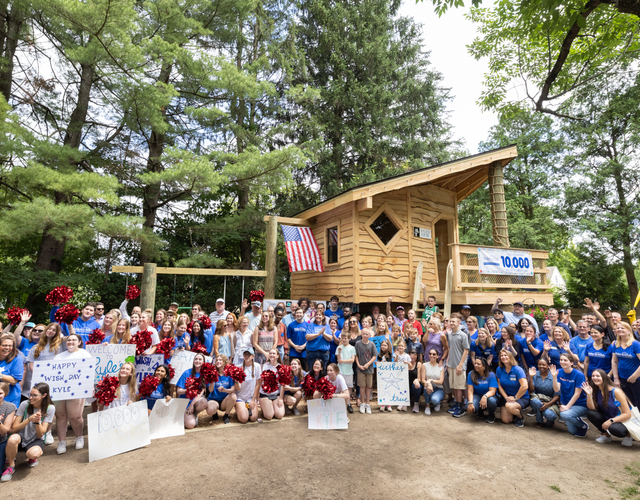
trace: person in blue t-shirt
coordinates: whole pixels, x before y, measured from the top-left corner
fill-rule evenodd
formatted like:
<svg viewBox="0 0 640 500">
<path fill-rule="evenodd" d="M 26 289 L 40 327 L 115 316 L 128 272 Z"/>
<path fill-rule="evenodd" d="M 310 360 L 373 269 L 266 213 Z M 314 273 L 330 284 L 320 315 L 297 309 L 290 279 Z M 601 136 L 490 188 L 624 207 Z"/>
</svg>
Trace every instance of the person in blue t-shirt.
<svg viewBox="0 0 640 500">
<path fill-rule="evenodd" d="M 584 373 L 589 379 L 595 369 L 600 369 L 606 372 L 604 373 L 610 374 L 612 367 L 612 360 L 614 345 L 610 344 L 608 345 L 604 343 L 605 333 L 594 328 L 590 332 L 593 342 L 586 348 L 584 363 Z"/>
<path fill-rule="evenodd" d="M 560 399 L 560 393 L 555 391 L 553 387 L 553 378 L 550 373 L 548 361 L 544 358 L 540 358 L 537 362 L 538 370 L 533 366 L 529 368 L 528 375 L 528 381 L 531 407 L 534 411 L 536 420 L 536 427 L 553 427 L 560 411 L 557 404 Z"/>
<path fill-rule="evenodd" d="M 485 419 L 485 423 L 494 423 L 495 419 L 495 412 L 497 408 L 497 400 L 496 393 L 498 389 L 498 383 L 495 374 L 490 371 L 486 357 L 477 357 L 474 361 L 474 369 L 467 377 L 468 404 L 467 408 L 467 412 L 477 414 L 478 418 Z"/>
<path fill-rule="evenodd" d="M 207 407 L 207 401 L 205 397 L 206 389 L 201 377 L 201 369 L 205 362 L 205 355 L 198 353 L 194 356 L 191 369 L 187 369 L 180 377 L 176 384 L 176 391 L 179 398 L 186 398 L 186 382 L 189 377 L 194 377 L 200 380 L 200 389 L 197 395 L 190 402 L 186 410 L 184 418 L 185 424 L 185 428 L 190 429 L 196 427 L 198 423 L 197 415 Z"/>
<path fill-rule="evenodd" d="M 80 336 L 84 345 L 88 342 L 90 334 L 96 329 L 100 329 L 101 325 L 93 318 L 95 310 L 95 303 L 91 302 L 86 302 L 81 311 L 81 316 L 76 319 L 72 324 L 74 332 Z M 59 308 L 56 304 L 50 311 L 50 322 L 56 322 L 55 318 L 55 314 Z M 69 328 L 67 324 L 61 323 L 60 325 L 64 336 L 68 336 L 70 333 Z"/>
<path fill-rule="evenodd" d="M 562 369 L 559 371 L 555 365 L 550 365 L 550 371 L 553 378 L 553 386 L 555 392 L 560 392 L 560 416 L 566 423 L 569 433 L 578 437 L 585 437 L 590 426 L 582 419 L 587 416 L 588 410 L 586 402 L 586 396 L 582 388 L 585 378 L 584 374 L 578 370 L 572 368 L 573 358 L 570 353 L 562 353 L 560 356 L 560 362 Z"/>
<path fill-rule="evenodd" d="M 615 328 L 616 340 L 613 346 L 612 368 L 615 384 L 623 390 L 634 406 L 640 406 L 640 382 L 638 378 L 640 375 L 640 342 L 633 339 L 633 332 L 630 325 L 619 321 Z"/>
<path fill-rule="evenodd" d="M 218 381 L 213 383 L 209 384 L 208 389 L 210 391 L 206 411 L 208 415 L 213 417 L 213 421 L 218 419 L 218 409 L 224 411 L 223 420 L 224 424 L 230 424 L 229 414 L 234 407 L 237 399 L 236 393 L 240 388 L 240 384 L 234 381 L 231 377 L 223 375 L 225 366 L 230 362 L 225 355 L 218 355 L 215 360 L 215 366 L 218 372 Z"/>
<path fill-rule="evenodd" d="M 560 366 L 560 355 L 564 353 L 569 354 L 571 359 L 578 363 L 578 356 L 571 352 L 570 343 L 570 337 L 562 327 L 554 327 L 552 331 L 553 340 L 549 341 L 549 340 L 544 341 L 544 351 L 543 355 L 548 361 L 550 365 Z"/>
<path fill-rule="evenodd" d="M 477 333 L 477 339 L 471 342 L 470 355 L 474 363 L 475 359 L 482 358 L 486 359 L 489 366 L 491 367 L 494 360 L 497 368 L 497 359 L 494 341 L 487 329 L 483 328 L 480 328 Z"/>
<path fill-rule="evenodd" d="M 338 297 L 334 295 L 330 299 L 329 308 L 325 312 L 325 316 L 329 319 L 334 317 L 338 320 L 344 318 L 344 315 L 342 310 L 338 308 L 339 301 Z"/>
<path fill-rule="evenodd" d="M 142 398 L 142 399 L 146 400 L 149 414 L 150 414 L 156 402 L 163 399 L 168 402 L 171 400 L 171 387 L 169 373 L 166 366 L 160 365 L 155 370 L 153 376 L 159 380 L 159 383 L 156 389 L 152 392 L 150 396 Z"/>
<path fill-rule="evenodd" d="M 499 393 L 498 404 L 501 408 L 501 419 L 503 423 L 510 423 L 513 421 L 516 427 L 524 427 L 524 419 L 520 411 L 529 406 L 529 398 L 527 378 L 523 369 L 518 365 L 514 356 L 511 351 L 504 349 L 499 352 L 499 367 L 496 374 L 498 381 L 498 389 Z"/>
<path fill-rule="evenodd" d="M 544 350 L 544 343 L 536 337 L 535 328 L 531 325 L 524 328 L 524 336 L 520 341 L 522 349 L 522 357 L 525 367 L 525 369 L 536 366 L 537 362 L 541 357 Z"/>
<path fill-rule="evenodd" d="M 0 381 L 9 384 L 10 388 L 9 393 L 5 395 L 4 400 L 18 407 L 20 406 L 21 394 L 21 389 L 20 382 L 23 378 L 24 374 L 24 357 L 17 348 L 14 335 L 10 333 L 0 335 Z"/>
<path fill-rule="evenodd" d="M 298 308 L 295 313 L 295 319 L 287 328 L 287 337 L 290 348 L 289 353 L 289 359 L 298 358 L 304 370 L 307 371 L 306 348 L 307 344 L 306 335 L 309 324 L 304 321 L 304 312 L 302 308 Z"/>
<path fill-rule="evenodd" d="M 333 343 L 333 336 L 327 323 L 323 310 L 318 310 L 312 322 L 307 325 L 307 332 L 305 336 L 307 342 L 306 351 L 307 362 L 312 366 L 315 361 L 319 359 L 322 363 L 323 369 L 328 365 L 330 354 L 330 343 Z"/>
<path fill-rule="evenodd" d="M 589 333 L 589 324 L 584 320 L 578 320 L 577 325 L 578 335 L 574 337 L 570 340 L 570 346 L 571 352 L 577 355 L 580 363 L 583 364 L 584 362 L 587 349 L 593 342 L 593 340 Z"/>
</svg>

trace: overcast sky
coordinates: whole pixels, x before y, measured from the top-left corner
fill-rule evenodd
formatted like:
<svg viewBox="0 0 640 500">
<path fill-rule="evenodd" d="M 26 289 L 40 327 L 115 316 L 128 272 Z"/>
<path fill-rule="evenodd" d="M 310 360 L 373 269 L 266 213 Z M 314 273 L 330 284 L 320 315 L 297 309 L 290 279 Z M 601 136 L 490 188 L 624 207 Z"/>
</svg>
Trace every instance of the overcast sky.
<svg viewBox="0 0 640 500">
<path fill-rule="evenodd" d="M 487 70 L 486 60 L 477 61 L 467 52 L 466 45 L 470 44 L 476 36 L 476 26 L 464 18 L 464 14 L 468 12 L 468 7 L 450 9 L 440 18 L 434 12 L 432 2 L 428 0 L 416 4 L 414 0 L 405 0 L 400 14 L 413 17 L 417 22 L 423 24 L 424 49 L 431 51 L 430 59 L 433 67 L 444 76 L 444 86 L 450 88 L 453 101 L 448 105 L 451 112 L 450 121 L 454 127 L 454 138 L 463 139 L 470 154 L 478 153 L 478 142 L 486 140 L 489 128 L 498 122 L 494 113 L 481 110 L 477 104 L 482 88 L 483 75 Z M 484 1 L 485 6 L 491 3 Z M 468 5 L 469 1 L 464 2 Z"/>
</svg>

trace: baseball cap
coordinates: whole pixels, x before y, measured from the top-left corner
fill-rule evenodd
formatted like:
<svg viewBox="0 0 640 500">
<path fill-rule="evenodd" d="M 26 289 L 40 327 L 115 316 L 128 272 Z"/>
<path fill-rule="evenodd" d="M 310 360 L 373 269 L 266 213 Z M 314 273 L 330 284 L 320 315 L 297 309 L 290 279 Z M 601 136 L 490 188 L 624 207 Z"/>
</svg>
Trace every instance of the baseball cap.
<svg viewBox="0 0 640 500">
<path fill-rule="evenodd" d="M 173 302 L 169 305 L 172 306 L 180 307 L 179 306 L 179 304 L 177 302 Z"/>
<path fill-rule="evenodd" d="M 252 301 L 252 306 L 260 307 L 263 304 L 259 301 L 254 301 L 253 303 Z"/>
<path fill-rule="evenodd" d="M 468 305 L 463 305 L 461 308 L 462 310 L 467 309 L 471 310 L 470 309 L 472 308 Z"/>
<path fill-rule="evenodd" d="M 216 300 L 216 304 L 220 302 L 225 303 L 225 300 L 223 298 L 219 298 Z"/>
<path fill-rule="evenodd" d="M 29 322 L 25 324 L 25 327 L 28 328 L 32 328 L 36 326 L 35 323 L 31 322 Z"/>
<path fill-rule="evenodd" d="M 522 302 L 518 301 L 517 301 L 512 304 L 515 306 L 519 306 L 524 307 L 524 304 Z"/>
<path fill-rule="evenodd" d="M 400 305 L 400 306 L 397 307 L 396 310 L 402 310 L 406 309 L 404 307 Z"/>
<path fill-rule="evenodd" d="M 243 355 L 247 353 L 249 353 L 253 355 L 254 354 L 253 350 L 247 349 L 244 352 L 243 350 Z"/>
</svg>

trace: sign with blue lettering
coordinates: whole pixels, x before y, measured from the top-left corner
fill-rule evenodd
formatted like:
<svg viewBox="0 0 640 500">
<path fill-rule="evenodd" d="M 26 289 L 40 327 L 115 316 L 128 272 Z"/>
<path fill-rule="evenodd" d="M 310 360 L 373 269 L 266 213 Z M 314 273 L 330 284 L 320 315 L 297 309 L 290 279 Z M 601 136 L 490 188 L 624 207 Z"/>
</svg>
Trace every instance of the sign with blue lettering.
<svg viewBox="0 0 640 500">
<path fill-rule="evenodd" d="M 99 344 L 97 345 L 87 345 L 86 349 L 95 359 L 95 383 L 100 382 L 105 376 L 118 376 L 121 366 L 126 362 L 134 362 L 136 347 L 134 344 Z"/>
<path fill-rule="evenodd" d="M 396 363 L 381 362 L 377 364 L 377 385 L 378 401 L 379 405 L 392 406 L 408 406 L 410 402 L 408 372 L 408 364 L 402 362 Z"/>
<path fill-rule="evenodd" d="M 478 259 L 479 273 L 482 275 L 500 275 L 523 276 L 534 276 L 533 262 L 531 252 L 505 249 L 489 248 L 484 248 L 478 247 Z"/>
<path fill-rule="evenodd" d="M 318 429 L 322 430 L 339 429 L 348 429 L 348 417 L 345 399 L 335 397 L 327 400 L 321 399 L 311 399 L 307 401 L 308 417 L 308 429 Z"/>
<path fill-rule="evenodd" d="M 49 384 L 51 399 L 55 401 L 89 398 L 93 397 L 94 391 L 95 363 L 96 359 L 89 356 L 85 358 L 66 359 L 58 361 L 54 360 L 35 362 L 32 378 L 32 386 L 38 383 L 43 382 Z"/>
</svg>

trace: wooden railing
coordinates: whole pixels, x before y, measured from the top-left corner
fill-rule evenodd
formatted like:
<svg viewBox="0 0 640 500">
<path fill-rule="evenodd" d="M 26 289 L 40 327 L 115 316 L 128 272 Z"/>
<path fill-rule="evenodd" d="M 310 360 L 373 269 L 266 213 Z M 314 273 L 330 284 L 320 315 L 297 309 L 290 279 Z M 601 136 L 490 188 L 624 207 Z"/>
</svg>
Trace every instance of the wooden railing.
<svg viewBox="0 0 640 500">
<path fill-rule="evenodd" d="M 531 252 L 534 270 L 534 276 L 480 275 L 478 264 L 478 247 L 487 248 L 500 248 L 480 245 L 450 244 L 454 270 L 453 290 L 472 290 L 476 291 L 487 290 L 549 290 L 551 286 L 548 279 L 546 264 L 549 255 L 548 251 L 510 248 L 510 250 L 520 250 Z"/>
</svg>

